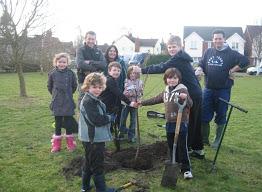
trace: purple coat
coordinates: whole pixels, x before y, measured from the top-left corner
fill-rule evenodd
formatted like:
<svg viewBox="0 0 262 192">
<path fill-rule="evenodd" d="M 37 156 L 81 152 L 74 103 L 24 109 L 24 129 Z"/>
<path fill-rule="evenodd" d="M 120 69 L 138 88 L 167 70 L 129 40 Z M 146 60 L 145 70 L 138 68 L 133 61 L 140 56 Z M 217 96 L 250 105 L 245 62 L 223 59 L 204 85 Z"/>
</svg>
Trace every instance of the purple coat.
<svg viewBox="0 0 262 192">
<path fill-rule="evenodd" d="M 53 69 L 53 70 L 49 72 L 48 77 L 48 81 L 47 86 L 48 90 L 52 96 L 52 100 L 50 106 L 51 111 L 54 116 L 71 116 L 75 114 L 74 110 L 76 106 L 75 105 L 73 98 L 73 94 L 76 90 L 77 88 L 77 84 L 76 77 L 73 71 L 67 68 L 63 70 L 60 70 L 56 68 Z"/>
</svg>

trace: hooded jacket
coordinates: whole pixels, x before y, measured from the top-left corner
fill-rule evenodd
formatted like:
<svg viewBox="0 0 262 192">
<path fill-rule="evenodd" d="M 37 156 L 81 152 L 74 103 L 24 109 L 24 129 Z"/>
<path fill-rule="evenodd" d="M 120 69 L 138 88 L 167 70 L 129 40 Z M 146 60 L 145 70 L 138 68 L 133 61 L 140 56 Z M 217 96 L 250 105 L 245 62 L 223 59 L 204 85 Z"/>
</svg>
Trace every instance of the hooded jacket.
<svg viewBox="0 0 262 192">
<path fill-rule="evenodd" d="M 164 91 L 158 95 L 150 99 L 145 100 L 140 103 L 144 106 L 157 104 L 162 103 L 166 104 L 165 105 L 165 115 L 166 121 L 171 123 L 176 121 L 177 120 L 178 106 L 175 102 L 175 98 L 176 94 L 182 93 L 186 93 L 188 95 L 187 99 L 187 103 L 184 109 L 183 109 L 181 122 L 188 122 L 190 107 L 192 107 L 193 103 L 192 100 L 189 95 L 186 87 L 182 84 L 178 84 L 175 88 L 176 89 L 170 90 L 168 85 L 167 87 L 166 85 L 165 91 Z M 181 104 L 180 102 L 184 102 L 179 99 L 179 103 Z"/>
<path fill-rule="evenodd" d="M 104 142 L 112 140 L 112 136 L 110 131 L 111 119 L 110 115 L 106 115 L 106 107 L 104 103 L 96 97 L 87 92 L 81 102 L 80 107 L 79 128 L 79 133 L 78 131 L 79 138 L 81 141 L 88 142 Z"/>
<path fill-rule="evenodd" d="M 230 88 L 232 87 L 234 82 L 233 80 L 229 78 L 229 70 L 234 67 L 234 66 L 239 65 L 240 68 L 243 68 L 247 66 L 249 62 L 247 58 L 239 53 L 239 52 L 233 50 L 228 46 L 227 46 L 221 50 L 218 50 L 214 48 L 211 48 L 207 49 L 200 63 L 200 67 L 202 68 L 205 75 L 205 84 L 206 88 L 211 89 L 225 89 Z"/>
<path fill-rule="evenodd" d="M 167 61 L 159 64 L 151 65 L 147 67 L 142 69 L 142 73 L 145 74 L 152 74 L 163 73 L 169 68 L 176 68 L 180 71 L 182 76 L 181 83 L 185 85 L 187 88 L 189 93 L 192 98 L 197 98 L 202 97 L 202 92 L 201 87 L 197 78 L 195 75 L 194 70 L 191 64 L 192 60 L 193 61 L 191 57 L 185 52 L 181 50 Z"/>
</svg>

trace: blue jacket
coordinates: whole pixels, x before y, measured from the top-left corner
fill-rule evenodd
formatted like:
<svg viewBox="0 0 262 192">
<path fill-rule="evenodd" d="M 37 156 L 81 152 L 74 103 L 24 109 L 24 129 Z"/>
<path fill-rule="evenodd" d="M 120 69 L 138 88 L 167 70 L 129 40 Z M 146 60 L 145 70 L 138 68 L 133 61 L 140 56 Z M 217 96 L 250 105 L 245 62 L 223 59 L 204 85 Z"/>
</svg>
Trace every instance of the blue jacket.
<svg viewBox="0 0 262 192">
<path fill-rule="evenodd" d="M 185 85 L 188 89 L 189 95 L 190 95 L 192 99 L 202 97 L 202 92 L 201 87 L 197 78 L 195 75 L 194 70 L 191 64 L 192 60 L 193 61 L 191 57 L 185 52 L 181 50 L 167 61 L 159 64 L 151 65 L 147 67 L 142 69 L 142 73 L 145 74 L 149 73 L 150 74 L 163 73 L 169 68 L 176 68 L 181 72 L 182 78 L 181 83 Z"/>
<path fill-rule="evenodd" d="M 111 119 L 110 115 L 106 115 L 106 107 L 104 103 L 96 97 L 87 92 L 81 102 L 80 107 L 79 129 L 79 140 L 86 142 L 104 142 L 112 140 L 112 136 L 110 131 Z"/>
<path fill-rule="evenodd" d="M 200 67 L 202 68 L 205 75 L 205 84 L 206 88 L 213 89 L 224 89 L 231 88 L 234 82 L 233 80 L 229 78 L 229 70 L 234 67 L 234 66 L 239 65 L 240 68 L 243 68 L 247 66 L 249 62 L 247 57 L 246 57 L 242 55 L 238 52 L 233 50 L 228 46 L 226 46 L 228 47 L 222 50 L 218 50 L 214 48 L 211 48 L 207 49 L 200 63 Z"/>
</svg>

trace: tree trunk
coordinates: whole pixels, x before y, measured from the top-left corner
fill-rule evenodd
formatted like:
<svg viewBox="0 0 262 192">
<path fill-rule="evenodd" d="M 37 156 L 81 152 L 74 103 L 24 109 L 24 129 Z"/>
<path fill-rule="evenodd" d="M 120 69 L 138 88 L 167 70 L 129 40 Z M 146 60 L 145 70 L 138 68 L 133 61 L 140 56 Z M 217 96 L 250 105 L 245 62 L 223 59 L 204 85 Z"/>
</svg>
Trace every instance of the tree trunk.
<svg viewBox="0 0 262 192">
<path fill-rule="evenodd" d="M 20 97 L 27 97 L 25 82 L 22 68 L 22 64 L 21 62 L 17 62 L 16 65 L 17 73 L 19 78 L 20 90 Z"/>
<path fill-rule="evenodd" d="M 40 65 L 40 74 L 43 75 L 44 73 L 43 65 L 41 63 Z"/>
</svg>

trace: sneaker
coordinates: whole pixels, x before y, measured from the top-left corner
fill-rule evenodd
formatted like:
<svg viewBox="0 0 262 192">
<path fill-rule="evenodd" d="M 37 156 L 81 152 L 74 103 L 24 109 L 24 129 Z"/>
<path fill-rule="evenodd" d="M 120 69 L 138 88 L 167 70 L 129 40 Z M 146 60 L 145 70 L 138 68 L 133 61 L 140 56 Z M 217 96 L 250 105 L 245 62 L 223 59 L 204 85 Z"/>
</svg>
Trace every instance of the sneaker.
<svg viewBox="0 0 262 192">
<path fill-rule="evenodd" d="M 184 172 L 184 179 L 192 179 L 193 177 L 193 176 L 191 172 L 192 171 L 188 171 Z"/>
<path fill-rule="evenodd" d="M 90 189 L 86 189 L 85 191 L 85 189 L 81 189 L 81 192 L 91 192 L 92 188 L 92 186 Z"/>
<path fill-rule="evenodd" d="M 193 153 L 192 151 L 191 156 L 199 159 L 204 159 L 205 157 L 205 155 L 204 150 L 193 150 Z"/>
</svg>

